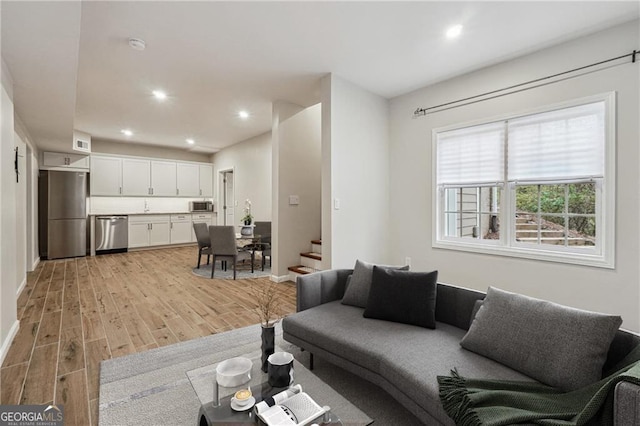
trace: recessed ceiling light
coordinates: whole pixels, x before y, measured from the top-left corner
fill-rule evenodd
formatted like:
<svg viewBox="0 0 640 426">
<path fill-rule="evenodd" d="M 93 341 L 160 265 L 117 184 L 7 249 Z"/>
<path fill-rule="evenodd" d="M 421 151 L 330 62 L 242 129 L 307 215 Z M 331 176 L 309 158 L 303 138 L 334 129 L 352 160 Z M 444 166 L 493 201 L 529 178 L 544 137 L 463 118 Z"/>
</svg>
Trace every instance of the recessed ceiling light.
<svg viewBox="0 0 640 426">
<path fill-rule="evenodd" d="M 135 38 L 129 38 L 128 42 L 131 48 L 135 50 L 143 51 L 145 49 L 146 45 L 145 41 L 141 39 Z"/>
<path fill-rule="evenodd" d="M 193 144 L 195 143 L 194 139 L 188 138 L 190 139 L 186 139 L 186 142 L 189 144 Z"/>
<path fill-rule="evenodd" d="M 241 110 L 243 111 L 239 111 L 238 116 L 242 119 L 248 119 L 249 117 L 249 113 L 247 111 Z"/>
<path fill-rule="evenodd" d="M 166 93 L 160 90 L 154 90 L 152 93 L 155 98 L 159 100 L 165 100 L 167 97 Z"/>
<path fill-rule="evenodd" d="M 463 27 L 463 26 L 459 24 L 451 27 L 447 29 L 446 33 L 446 37 L 450 39 L 452 39 L 456 38 L 461 35 Z"/>
<path fill-rule="evenodd" d="M 121 132 L 122 133 L 127 136 L 132 136 L 133 134 L 133 132 L 131 130 L 127 129 L 122 129 Z"/>
</svg>

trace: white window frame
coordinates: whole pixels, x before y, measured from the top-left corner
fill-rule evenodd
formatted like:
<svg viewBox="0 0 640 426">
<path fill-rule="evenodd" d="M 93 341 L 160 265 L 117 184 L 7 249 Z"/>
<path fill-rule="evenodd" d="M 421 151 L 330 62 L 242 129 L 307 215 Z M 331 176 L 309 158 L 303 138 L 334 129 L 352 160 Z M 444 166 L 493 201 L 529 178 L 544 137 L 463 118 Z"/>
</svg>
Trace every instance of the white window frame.
<svg viewBox="0 0 640 426">
<path fill-rule="evenodd" d="M 487 119 L 432 129 L 432 247 L 436 248 L 505 256 L 615 269 L 615 221 L 616 187 L 616 92 L 609 92 L 532 109 L 513 114 L 507 114 Z M 605 117 L 604 178 L 596 180 L 596 245 L 589 249 L 516 242 L 514 237 L 515 231 L 515 185 L 505 181 L 496 183 L 500 188 L 500 240 L 488 240 L 454 237 L 445 237 L 444 226 L 444 192 L 437 184 L 437 135 L 442 132 L 494 122 L 506 121 L 520 117 L 573 107 L 594 102 L 605 102 Z M 470 184 L 465 186 L 470 187 L 476 185 Z"/>
</svg>

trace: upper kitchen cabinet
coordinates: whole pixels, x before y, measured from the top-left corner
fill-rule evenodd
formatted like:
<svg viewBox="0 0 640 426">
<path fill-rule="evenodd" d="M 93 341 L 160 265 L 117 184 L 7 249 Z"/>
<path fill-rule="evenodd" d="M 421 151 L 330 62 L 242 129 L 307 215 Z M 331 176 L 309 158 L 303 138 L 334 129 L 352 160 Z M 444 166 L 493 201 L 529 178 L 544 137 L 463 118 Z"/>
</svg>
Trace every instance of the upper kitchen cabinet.
<svg viewBox="0 0 640 426">
<path fill-rule="evenodd" d="M 89 156 L 65 153 L 47 152 L 43 152 L 43 169 L 57 170 L 70 169 L 76 169 L 89 170 L 90 166 Z"/>
<path fill-rule="evenodd" d="M 199 165 L 199 183 L 200 191 L 199 195 L 203 197 L 213 197 L 213 165 Z"/>
<path fill-rule="evenodd" d="M 117 196 L 122 195 L 122 159 L 115 157 L 92 156 L 91 160 L 90 179 L 90 192 L 92 196 Z"/>
<path fill-rule="evenodd" d="M 200 195 L 199 170 L 199 165 L 191 163 L 177 163 L 177 196 L 185 196 L 196 197 Z"/>
<path fill-rule="evenodd" d="M 91 196 L 171 197 L 213 197 L 213 168 L 211 164 L 192 162 L 180 162 L 140 157 L 116 156 L 98 154 L 91 156 Z"/>
<path fill-rule="evenodd" d="M 178 195 L 176 182 L 177 178 L 177 171 L 176 162 L 156 161 L 151 161 L 151 195 L 172 197 Z"/>
<path fill-rule="evenodd" d="M 129 158 L 122 158 L 122 164 L 123 195 L 132 196 L 146 196 L 151 195 L 151 161 L 149 160 Z"/>
</svg>

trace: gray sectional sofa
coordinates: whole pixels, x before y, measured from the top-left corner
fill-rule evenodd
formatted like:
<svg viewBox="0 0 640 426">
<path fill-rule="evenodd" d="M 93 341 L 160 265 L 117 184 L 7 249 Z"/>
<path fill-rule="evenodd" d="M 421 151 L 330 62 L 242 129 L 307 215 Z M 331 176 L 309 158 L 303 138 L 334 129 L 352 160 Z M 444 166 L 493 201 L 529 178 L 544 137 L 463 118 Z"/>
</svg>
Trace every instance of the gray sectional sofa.
<svg viewBox="0 0 640 426">
<path fill-rule="evenodd" d="M 484 299 L 485 293 L 437 283 L 436 314 L 437 327 L 433 330 L 394 322 L 363 318 L 363 308 L 341 304 L 347 281 L 353 270 L 343 269 L 320 272 L 297 278 L 297 313 L 283 319 L 283 338 L 303 349 L 315 355 L 359 375 L 384 389 L 425 424 L 454 425 L 453 421 L 448 417 L 441 404 L 436 376 L 448 374 L 455 367 L 461 375 L 472 378 L 533 381 L 530 377 L 495 361 L 462 348 L 459 343 L 469 328 L 476 301 Z M 640 425 L 640 386 L 622 382 L 616 386 L 614 416 L 618 425 Z M 611 345 L 603 371 L 616 364 L 634 347 L 640 343 L 640 336 L 619 329 Z"/>
</svg>

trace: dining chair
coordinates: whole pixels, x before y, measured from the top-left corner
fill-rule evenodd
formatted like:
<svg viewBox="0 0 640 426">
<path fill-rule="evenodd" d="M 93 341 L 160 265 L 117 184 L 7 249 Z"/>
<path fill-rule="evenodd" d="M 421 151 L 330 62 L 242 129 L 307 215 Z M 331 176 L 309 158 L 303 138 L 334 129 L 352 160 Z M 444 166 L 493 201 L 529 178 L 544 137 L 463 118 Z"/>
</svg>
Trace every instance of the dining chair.
<svg viewBox="0 0 640 426">
<path fill-rule="evenodd" d="M 259 241 L 255 245 L 255 251 L 261 251 L 262 259 L 261 261 L 262 271 L 264 271 L 266 257 L 269 257 L 269 265 L 271 266 L 271 221 L 256 221 L 255 223 L 254 234 L 259 236 Z"/>
<path fill-rule="evenodd" d="M 205 223 L 193 223 L 193 226 L 197 241 L 198 245 L 198 255 L 197 268 L 200 269 L 201 259 L 202 255 L 207 254 L 207 266 L 210 262 L 210 257 L 212 253 L 211 246 L 211 241 L 210 236 L 208 230 L 208 225 Z"/>
<path fill-rule="evenodd" d="M 251 271 L 253 274 L 253 261 L 254 259 L 253 252 L 245 251 L 239 251 L 236 244 L 236 236 L 234 226 L 215 226 L 209 226 L 209 234 L 211 242 L 212 256 L 213 267 L 212 267 L 211 278 L 214 278 L 215 264 L 217 260 L 226 261 L 231 260 L 233 267 L 233 279 L 236 280 L 237 265 L 240 260 L 244 261 L 248 259 L 251 261 Z"/>
</svg>

